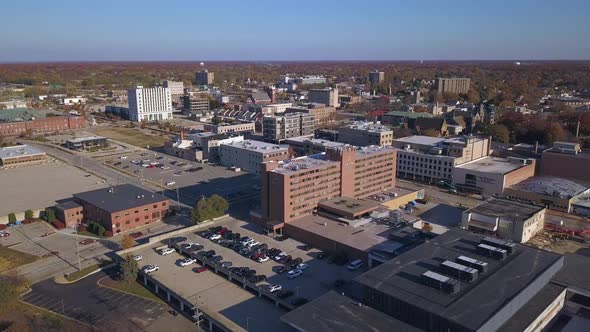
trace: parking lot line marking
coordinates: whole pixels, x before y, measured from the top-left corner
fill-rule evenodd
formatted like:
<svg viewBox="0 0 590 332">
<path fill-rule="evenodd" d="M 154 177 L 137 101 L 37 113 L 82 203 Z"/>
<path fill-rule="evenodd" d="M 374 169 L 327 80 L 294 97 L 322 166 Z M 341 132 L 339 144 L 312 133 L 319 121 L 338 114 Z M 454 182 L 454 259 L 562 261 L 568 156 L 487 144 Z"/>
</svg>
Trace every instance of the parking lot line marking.
<svg viewBox="0 0 590 332">
<path fill-rule="evenodd" d="M 114 303 L 121 298 L 126 296 L 129 294 L 123 293 L 119 294 L 116 294 L 114 298 L 113 296 L 110 300 L 109 298 L 109 302 L 113 302 Z M 117 293 L 119 293 L 118 291 Z"/>
<path fill-rule="evenodd" d="M 136 302 L 138 301 L 142 301 L 142 299 L 138 297 L 134 296 L 133 297 L 134 299 L 130 302 L 124 305 L 128 307 L 130 306 Z"/>
<path fill-rule="evenodd" d="M 46 304 L 51 302 L 52 301 L 54 300 L 51 298 L 46 298 L 44 299 L 43 299 L 36 303 L 36 305 L 41 307 L 45 307 Z"/>
<path fill-rule="evenodd" d="M 31 302 L 35 300 L 32 299 L 37 299 L 41 297 L 41 295 L 40 294 L 31 292 L 31 293 L 26 294 L 22 299 L 27 302 Z"/>
</svg>

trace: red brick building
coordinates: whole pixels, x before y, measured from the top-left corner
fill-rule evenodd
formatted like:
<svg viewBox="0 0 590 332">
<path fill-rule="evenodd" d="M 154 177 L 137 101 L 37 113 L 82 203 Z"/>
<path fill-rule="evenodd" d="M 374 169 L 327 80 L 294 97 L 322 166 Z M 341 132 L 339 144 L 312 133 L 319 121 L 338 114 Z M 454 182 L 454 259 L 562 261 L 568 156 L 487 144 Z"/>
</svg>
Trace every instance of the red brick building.
<svg viewBox="0 0 590 332">
<path fill-rule="evenodd" d="M 67 228 L 74 228 L 82 222 L 83 216 L 83 207 L 77 203 L 71 200 L 60 203 L 55 206 L 55 210 L 57 219 L 61 221 L 65 224 Z"/>
<path fill-rule="evenodd" d="M 65 130 L 85 128 L 86 126 L 85 118 L 81 116 L 69 115 L 65 115 L 61 116 L 53 116 L 45 118 L 34 119 L 29 121 L 0 123 L 0 136 L 17 136 L 25 133 L 30 130 L 33 134 L 48 133 Z"/>
<path fill-rule="evenodd" d="M 128 231 L 144 225 L 161 222 L 163 217 L 167 215 L 170 207 L 170 201 L 166 198 L 157 194 L 132 185 L 126 184 L 87 192 L 79 193 L 74 195 L 74 201 L 83 207 L 85 221 L 96 221 L 115 234 Z"/>
</svg>

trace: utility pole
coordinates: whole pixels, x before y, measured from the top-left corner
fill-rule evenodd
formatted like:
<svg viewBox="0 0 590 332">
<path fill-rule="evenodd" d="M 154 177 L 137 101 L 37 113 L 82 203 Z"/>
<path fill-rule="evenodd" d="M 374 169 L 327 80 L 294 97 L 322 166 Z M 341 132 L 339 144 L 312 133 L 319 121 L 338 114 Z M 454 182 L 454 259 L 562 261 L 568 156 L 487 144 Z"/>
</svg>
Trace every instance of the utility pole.
<svg viewBox="0 0 590 332">
<path fill-rule="evenodd" d="M 77 223 L 75 227 L 75 231 L 76 237 L 75 235 L 76 249 L 78 261 L 78 268 L 80 272 L 81 270 L 81 263 L 79 249 L 79 242 L 78 229 L 78 225 Z"/>
</svg>

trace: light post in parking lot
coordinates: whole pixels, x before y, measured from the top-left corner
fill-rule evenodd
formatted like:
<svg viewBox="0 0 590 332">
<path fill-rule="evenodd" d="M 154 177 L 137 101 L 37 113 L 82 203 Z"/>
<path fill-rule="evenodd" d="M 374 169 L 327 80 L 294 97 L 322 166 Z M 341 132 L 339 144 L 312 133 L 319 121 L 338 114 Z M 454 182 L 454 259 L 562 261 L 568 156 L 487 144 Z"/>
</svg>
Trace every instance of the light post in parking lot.
<svg viewBox="0 0 590 332">
<path fill-rule="evenodd" d="M 246 325 L 246 330 L 247 332 L 251 331 L 249 329 L 249 323 L 250 317 L 247 316 L 246 319 L 247 325 L 246 323 L 247 327 Z"/>
</svg>

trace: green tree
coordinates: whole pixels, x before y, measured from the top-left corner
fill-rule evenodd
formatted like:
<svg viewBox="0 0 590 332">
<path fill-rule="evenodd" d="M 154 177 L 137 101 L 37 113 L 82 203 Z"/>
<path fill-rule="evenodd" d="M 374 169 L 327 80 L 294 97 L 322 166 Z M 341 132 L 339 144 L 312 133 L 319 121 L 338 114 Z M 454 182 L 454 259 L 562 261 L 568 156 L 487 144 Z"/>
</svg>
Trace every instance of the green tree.
<svg viewBox="0 0 590 332">
<path fill-rule="evenodd" d="M 195 206 L 191 212 L 191 218 L 192 222 L 196 224 L 224 215 L 229 207 L 229 203 L 222 197 L 216 194 L 215 194 L 208 198 L 203 198 L 196 202 Z"/>
<path fill-rule="evenodd" d="M 54 208 L 46 208 L 45 211 L 45 218 L 48 222 L 52 222 L 56 220 L 56 215 L 54 210 L 52 209 Z"/>
<path fill-rule="evenodd" d="M 490 126 L 489 125 L 488 131 L 487 129 L 488 134 L 492 136 L 493 139 L 501 143 L 509 143 L 510 139 L 510 132 L 506 126 L 501 124 L 494 124 Z"/>
<path fill-rule="evenodd" d="M 119 279 L 125 282 L 130 283 L 136 280 L 138 271 L 139 270 L 137 261 L 136 261 L 128 254 L 124 260 L 120 260 L 118 264 L 119 272 Z"/>
<path fill-rule="evenodd" d="M 25 213 L 25 219 L 32 219 L 33 217 L 33 211 L 29 209 L 30 210 L 26 210 Z"/>
<path fill-rule="evenodd" d="M 17 220 L 15 213 L 10 213 L 8 216 L 8 223 L 11 224 L 15 224 Z"/>
</svg>

